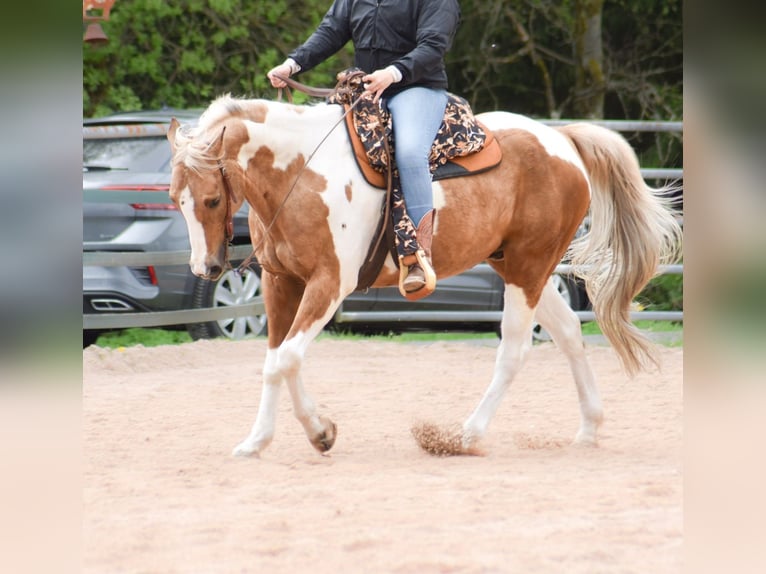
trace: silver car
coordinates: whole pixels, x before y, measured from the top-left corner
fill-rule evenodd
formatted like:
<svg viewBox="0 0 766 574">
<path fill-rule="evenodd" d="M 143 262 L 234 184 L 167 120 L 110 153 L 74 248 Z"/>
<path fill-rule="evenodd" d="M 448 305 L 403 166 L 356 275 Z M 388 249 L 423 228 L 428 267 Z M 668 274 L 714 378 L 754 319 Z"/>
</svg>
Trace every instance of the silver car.
<svg viewBox="0 0 766 574">
<path fill-rule="evenodd" d="M 83 252 L 169 252 L 190 250 L 188 234 L 182 217 L 168 197 L 171 152 L 165 135 L 171 118 L 176 117 L 183 123 L 195 123 L 201 111 L 161 110 L 112 115 L 83 121 Z M 230 271 L 214 282 L 194 277 L 187 265 L 120 266 L 83 265 L 83 311 L 84 315 L 132 313 L 218 307 L 250 302 L 261 293 L 258 265 L 243 275 Z M 404 300 L 396 288 L 373 289 L 354 293 L 345 300 L 332 321 L 334 325 L 377 330 L 440 326 L 447 327 L 497 329 L 502 308 L 503 282 L 487 264 L 480 264 L 460 275 L 439 281 L 435 293 L 415 303 Z M 186 328 L 194 339 L 225 336 L 236 339 L 264 333 L 267 327 L 265 315 L 190 323 L 171 327 Z M 561 292 L 575 309 L 585 308 L 588 302 L 579 286 L 567 278 L 555 277 Z M 234 218 L 234 245 L 249 245 L 246 203 Z M 83 329 L 83 345 L 94 343 L 101 331 L 94 329 Z"/>
</svg>

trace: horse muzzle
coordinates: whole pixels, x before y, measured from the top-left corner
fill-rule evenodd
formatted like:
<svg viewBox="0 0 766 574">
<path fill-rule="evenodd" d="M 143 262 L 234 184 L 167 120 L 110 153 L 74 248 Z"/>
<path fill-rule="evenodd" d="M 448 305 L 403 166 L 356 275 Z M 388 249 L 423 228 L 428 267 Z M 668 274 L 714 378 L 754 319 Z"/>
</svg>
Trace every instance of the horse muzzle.
<svg viewBox="0 0 766 574">
<path fill-rule="evenodd" d="M 217 280 L 222 276 L 224 269 L 221 258 L 207 255 L 202 263 L 198 262 L 190 261 L 190 266 L 192 273 L 196 276 L 204 279 L 213 281 Z"/>
</svg>

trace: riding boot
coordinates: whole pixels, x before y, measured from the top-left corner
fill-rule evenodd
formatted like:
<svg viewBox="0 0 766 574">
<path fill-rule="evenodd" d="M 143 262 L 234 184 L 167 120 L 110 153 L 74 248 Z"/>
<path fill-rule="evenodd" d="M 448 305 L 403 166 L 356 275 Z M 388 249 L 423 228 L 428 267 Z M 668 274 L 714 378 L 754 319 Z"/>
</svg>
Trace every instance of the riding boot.
<svg viewBox="0 0 766 574">
<path fill-rule="evenodd" d="M 432 267 L 431 250 L 435 210 L 432 209 L 423 216 L 416 230 L 416 237 L 418 248 L 414 254 L 399 257 L 400 261 L 400 272 L 399 289 L 401 294 L 409 300 L 416 301 L 431 294 L 436 286 L 436 275 Z"/>
</svg>

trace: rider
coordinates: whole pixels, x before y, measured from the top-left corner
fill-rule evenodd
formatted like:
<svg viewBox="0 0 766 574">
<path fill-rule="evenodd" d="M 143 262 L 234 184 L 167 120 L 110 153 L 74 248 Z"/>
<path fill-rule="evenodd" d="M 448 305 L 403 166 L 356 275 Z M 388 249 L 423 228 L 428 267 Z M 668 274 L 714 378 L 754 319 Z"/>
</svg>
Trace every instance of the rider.
<svg viewBox="0 0 766 574">
<path fill-rule="evenodd" d="M 425 288 L 428 276 L 435 282 L 435 274 L 431 266 L 431 249 L 434 215 L 431 177 L 428 160 L 431 147 L 441 124 L 447 102 L 447 80 L 444 57 L 452 42 L 460 20 L 460 10 L 457 0 L 335 0 L 318 27 L 306 42 L 290 53 L 285 61 L 267 73 L 273 86 L 278 88 L 286 86 L 277 76 L 288 77 L 296 73 L 309 70 L 340 50 L 350 40 L 354 43 L 355 65 L 367 74 L 363 79 L 367 91 L 373 94 L 376 102 L 381 98 L 391 114 L 394 134 L 396 163 L 408 215 L 417 229 L 416 238 L 426 257 L 405 259 L 406 274 L 401 287 L 409 294 Z"/>
</svg>

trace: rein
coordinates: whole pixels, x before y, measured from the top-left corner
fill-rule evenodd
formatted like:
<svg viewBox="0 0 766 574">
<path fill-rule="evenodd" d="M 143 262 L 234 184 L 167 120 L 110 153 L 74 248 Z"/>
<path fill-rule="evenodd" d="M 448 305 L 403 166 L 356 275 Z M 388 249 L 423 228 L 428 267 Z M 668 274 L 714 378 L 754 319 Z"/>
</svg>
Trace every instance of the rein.
<svg viewBox="0 0 766 574">
<path fill-rule="evenodd" d="M 353 111 L 362 98 L 361 94 L 352 103 L 341 117 L 329 130 L 311 152 L 296 176 L 293 183 L 275 212 L 269 225 L 265 227 L 264 233 L 261 239 L 248 256 L 234 271 L 242 275 L 256 257 L 256 252 L 262 245 L 276 221 L 287 200 L 295 188 L 301 176 L 316 153 L 340 123 L 345 121 L 346 116 Z M 333 89 L 312 88 L 289 78 L 275 75 L 278 79 L 284 81 L 287 85 L 314 97 L 328 97 L 333 94 L 339 92 L 343 89 L 340 85 Z M 229 226 L 231 226 L 233 235 L 233 224 L 229 214 L 232 195 L 225 169 L 219 159 L 219 167 L 224 180 L 224 186 L 229 196 L 227 211 L 227 235 Z M 292 103 L 292 97 L 288 89 L 288 100 Z M 228 250 L 225 261 L 228 266 Z M 281 87 L 277 97 L 281 98 Z"/>
<path fill-rule="evenodd" d="M 233 216 L 231 212 L 232 203 L 234 195 L 231 186 L 230 179 L 222 160 L 220 158 L 217 163 L 220 173 L 222 177 L 224 190 L 226 197 L 225 230 L 224 231 L 225 238 L 224 245 L 224 257 L 225 265 L 228 265 L 228 251 L 229 245 L 233 239 Z"/>
</svg>

